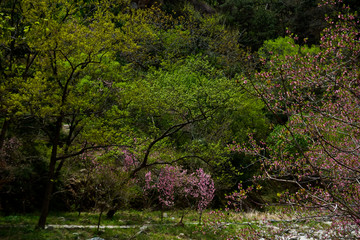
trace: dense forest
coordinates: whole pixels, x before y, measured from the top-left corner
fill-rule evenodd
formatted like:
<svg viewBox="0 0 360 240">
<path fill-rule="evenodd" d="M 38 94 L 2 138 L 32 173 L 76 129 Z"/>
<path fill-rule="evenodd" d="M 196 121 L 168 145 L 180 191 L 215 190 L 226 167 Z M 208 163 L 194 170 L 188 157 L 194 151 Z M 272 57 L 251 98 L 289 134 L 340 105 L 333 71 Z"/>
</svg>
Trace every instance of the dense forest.
<svg viewBox="0 0 360 240">
<path fill-rule="evenodd" d="M 201 213 L 206 208 L 236 208 L 245 211 L 279 203 L 319 209 L 346 222 L 360 226 L 360 107 L 360 47 L 358 17 L 356 11 L 360 9 L 360 1 L 274 0 L 136 0 L 37 0 L 0 0 L 0 211 L 5 216 L 14 213 L 39 212 L 38 228 L 44 228 L 50 211 L 100 212 L 111 218 L 121 209 L 175 209 L 192 208 Z"/>
</svg>

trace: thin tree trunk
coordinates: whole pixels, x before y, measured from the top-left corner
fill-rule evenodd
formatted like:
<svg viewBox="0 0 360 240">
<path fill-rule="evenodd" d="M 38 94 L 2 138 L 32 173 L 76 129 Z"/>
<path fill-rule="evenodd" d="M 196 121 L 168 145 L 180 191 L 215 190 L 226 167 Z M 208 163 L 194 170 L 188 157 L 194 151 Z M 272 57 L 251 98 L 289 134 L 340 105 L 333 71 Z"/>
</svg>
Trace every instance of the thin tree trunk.
<svg viewBox="0 0 360 240">
<path fill-rule="evenodd" d="M 185 215 L 185 210 L 183 207 L 182 212 L 181 218 L 178 224 L 180 226 L 184 226 L 183 220 Z"/>
<path fill-rule="evenodd" d="M 199 214 L 199 225 L 201 225 L 202 220 L 202 216 L 203 212 L 202 209 Z"/>
<path fill-rule="evenodd" d="M 0 150 L 1 150 L 5 141 L 5 138 L 6 134 L 9 124 L 9 120 L 5 119 L 0 133 Z"/>
<path fill-rule="evenodd" d="M 163 223 L 163 216 L 164 212 L 163 207 L 161 207 L 161 223 Z"/>
<path fill-rule="evenodd" d="M 99 232 L 100 222 L 101 224 L 101 219 L 103 212 L 103 208 L 101 208 L 101 209 L 98 220 L 97 228 L 97 232 Z"/>
</svg>

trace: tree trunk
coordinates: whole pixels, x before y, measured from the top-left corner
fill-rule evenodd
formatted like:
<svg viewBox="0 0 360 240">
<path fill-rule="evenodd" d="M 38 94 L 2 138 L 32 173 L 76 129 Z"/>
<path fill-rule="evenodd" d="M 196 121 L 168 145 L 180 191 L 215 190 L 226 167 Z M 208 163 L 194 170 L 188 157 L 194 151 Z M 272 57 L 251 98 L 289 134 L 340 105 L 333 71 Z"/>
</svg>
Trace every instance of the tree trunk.
<svg viewBox="0 0 360 240">
<path fill-rule="evenodd" d="M 50 202 L 54 184 L 54 172 L 56 160 L 54 162 L 54 158 L 52 156 L 51 158 L 49 168 L 48 177 L 45 192 L 44 194 L 42 208 L 40 216 L 37 227 L 40 228 L 45 229 L 46 219 L 48 215 Z M 53 148 L 54 150 L 54 145 Z"/>
<path fill-rule="evenodd" d="M 201 210 L 199 214 L 199 225 L 201 225 L 202 217 L 203 211 Z"/>
<path fill-rule="evenodd" d="M 97 227 L 97 232 L 99 232 L 100 225 L 101 221 L 101 219 L 103 212 L 103 208 L 101 208 L 101 211 L 99 215 Z"/>
<path fill-rule="evenodd" d="M 185 215 L 185 209 L 182 209 L 182 214 L 180 220 L 178 224 L 180 226 L 184 226 L 183 220 Z"/>
<path fill-rule="evenodd" d="M 107 219 L 112 219 L 117 211 L 114 207 L 113 209 L 109 209 L 106 215 L 107 215 Z"/>
<path fill-rule="evenodd" d="M 56 126 L 52 145 L 52 149 L 49 167 L 48 173 L 48 177 L 44 195 L 41 213 L 40 216 L 37 227 L 38 228 L 44 229 L 45 227 L 46 221 L 49 211 L 50 202 L 53 189 L 55 180 L 55 169 L 56 163 L 57 153 L 60 137 L 60 133 L 62 125 L 62 116 L 59 116 L 56 122 Z"/>
<path fill-rule="evenodd" d="M 1 150 L 5 141 L 5 138 L 8 126 L 9 126 L 9 121 L 5 119 L 0 133 L 0 150 Z"/>
</svg>

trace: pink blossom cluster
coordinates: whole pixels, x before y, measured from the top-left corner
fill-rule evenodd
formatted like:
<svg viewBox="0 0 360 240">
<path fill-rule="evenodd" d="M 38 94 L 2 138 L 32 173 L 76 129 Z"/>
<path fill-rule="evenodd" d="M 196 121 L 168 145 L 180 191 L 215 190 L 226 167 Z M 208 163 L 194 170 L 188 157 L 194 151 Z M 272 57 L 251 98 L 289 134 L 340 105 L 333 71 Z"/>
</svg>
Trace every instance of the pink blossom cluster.
<svg viewBox="0 0 360 240">
<path fill-rule="evenodd" d="M 101 168 L 110 167 L 111 169 L 115 169 L 118 171 L 124 172 L 128 172 L 136 167 L 139 163 L 138 159 L 128 150 L 120 150 L 121 156 L 117 158 L 117 162 L 108 162 L 108 164 L 103 164 L 101 158 L 105 156 L 108 152 L 109 154 L 109 149 L 104 149 L 104 151 L 87 151 L 83 153 L 80 155 L 80 159 L 85 163 L 83 164 L 89 164 L 88 168 L 92 169 L 96 169 L 100 170 Z"/>
<path fill-rule="evenodd" d="M 127 150 L 123 150 L 122 153 L 124 154 L 123 161 L 124 170 L 127 171 L 135 167 L 139 164 L 139 162 L 133 154 L 132 154 Z"/>
<path fill-rule="evenodd" d="M 170 207 L 174 206 L 176 200 L 182 199 L 191 202 L 193 199 L 197 204 L 197 209 L 200 211 L 204 210 L 213 199 L 215 191 L 214 183 L 210 175 L 204 172 L 202 168 L 197 169 L 195 173 L 188 174 L 187 171 L 178 166 L 165 166 L 156 177 L 153 177 L 154 174 L 150 171 L 145 174 L 145 184 L 144 191 L 156 190 L 158 194 L 159 200 L 164 206 Z"/>
</svg>

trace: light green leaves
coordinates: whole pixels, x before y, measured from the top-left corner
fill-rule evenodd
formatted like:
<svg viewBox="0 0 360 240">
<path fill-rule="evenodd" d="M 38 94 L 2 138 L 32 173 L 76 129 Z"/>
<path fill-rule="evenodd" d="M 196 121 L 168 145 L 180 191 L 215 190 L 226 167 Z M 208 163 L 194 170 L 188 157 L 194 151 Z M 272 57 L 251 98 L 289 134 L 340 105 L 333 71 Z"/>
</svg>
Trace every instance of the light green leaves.
<svg viewBox="0 0 360 240">
<path fill-rule="evenodd" d="M 309 53 L 310 54 L 315 54 L 319 52 L 320 48 L 317 46 L 312 45 L 311 47 L 306 46 L 308 45 L 301 46 L 297 45 L 294 40 L 293 38 L 287 36 L 285 37 L 280 37 L 274 40 L 269 40 L 265 41 L 262 47 L 258 50 L 259 57 L 264 59 L 269 58 L 275 59 L 279 58 L 281 59 L 285 59 L 285 56 L 293 56 L 297 54 L 301 54 L 305 55 Z"/>
</svg>

